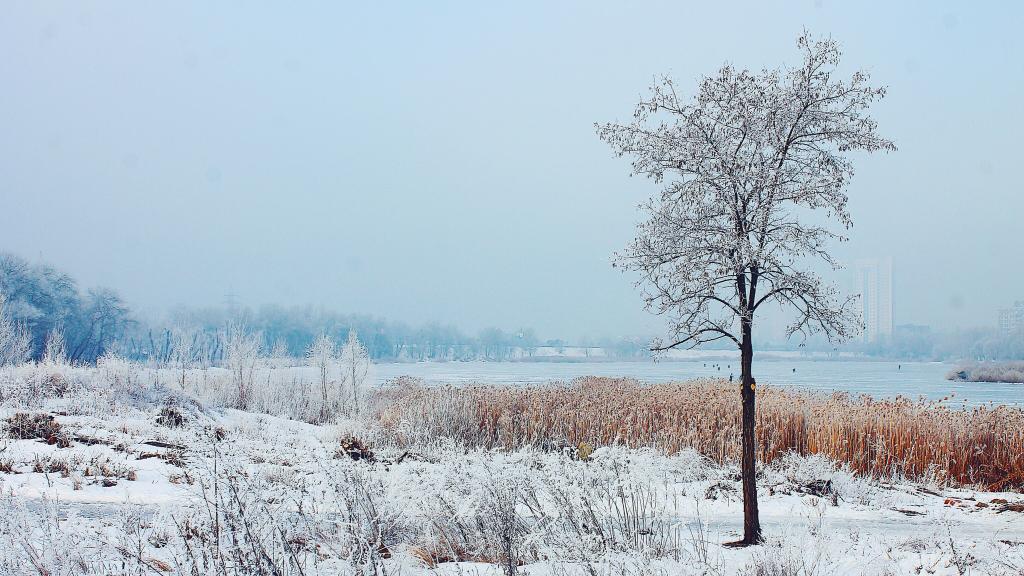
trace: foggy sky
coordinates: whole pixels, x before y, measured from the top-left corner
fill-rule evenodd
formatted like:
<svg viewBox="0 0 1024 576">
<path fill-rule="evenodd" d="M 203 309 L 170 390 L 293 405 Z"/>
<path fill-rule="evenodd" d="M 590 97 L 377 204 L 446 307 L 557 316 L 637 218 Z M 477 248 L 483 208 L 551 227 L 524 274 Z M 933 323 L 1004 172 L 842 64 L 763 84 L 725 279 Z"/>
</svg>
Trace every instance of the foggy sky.
<svg viewBox="0 0 1024 576">
<path fill-rule="evenodd" d="M 437 320 L 473 330 L 486 326 L 535 326 L 542 337 L 650 333 L 663 324 L 645 312 L 631 278 L 611 269 L 609 256 L 632 238 L 639 203 L 658 190 L 653 182 L 628 177 L 629 165 L 595 137 L 593 122 L 630 119 L 633 107 L 655 75 L 667 72 L 686 88 L 727 61 L 752 69 L 799 61 L 794 41 L 804 27 L 842 42 L 846 72 L 865 67 L 890 93 L 874 110 L 882 134 L 896 141 L 899 152 L 856 157 L 857 173 L 850 188 L 853 241 L 836 249 L 842 258 L 893 256 L 896 324 L 918 323 L 940 328 L 994 324 L 996 308 L 1022 298 L 1020 150 L 1024 72 L 1021 8 L 1011 2 L 1002 9 L 930 2 L 905 6 L 822 1 L 735 4 L 728 9 L 710 3 L 506 3 L 283 4 L 275 8 L 247 3 L 0 3 L 0 249 L 63 268 L 86 285 L 111 285 L 137 308 L 160 311 L 177 304 L 218 305 L 231 293 L 243 304 L 310 304 L 413 322 Z"/>
</svg>

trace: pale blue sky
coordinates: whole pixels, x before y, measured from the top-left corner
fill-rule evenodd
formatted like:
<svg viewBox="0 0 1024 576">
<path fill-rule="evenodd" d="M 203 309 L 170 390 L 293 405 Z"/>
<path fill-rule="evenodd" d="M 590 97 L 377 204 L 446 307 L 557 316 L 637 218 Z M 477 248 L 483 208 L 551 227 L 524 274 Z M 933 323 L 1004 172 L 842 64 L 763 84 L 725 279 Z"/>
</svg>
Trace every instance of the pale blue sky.
<svg viewBox="0 0 1024 576">
<path fill-rule="evenodd" d="M 218 304 L 232 291 L 245 303 L 308 303 L 409 321 L 442 320 L 473 330 L 488 325 L 534 325 L 544 337 L 653 332 L 661 323 L 645 314 L 630 279 L 609 267 L 610 254 L 632 238 L 636 204 L 656 190 L 650 182 L 628 178 L 628 166 L 594 136 L 593 122 L 629 118 L 634 104 L 655 74 L 670 73 L 685 87 L 728 60 L 753 69 L 798 60 L 794 42 L 803 27 L 842 41 L 847 68 L 866 67 L 891 93 L 875 111 L 883 133 L 898 142 L 899 153 L 860 158 L 850 194 L 855 227 L 843 258 L 890 254 L 894 259 L 896 321 L 947 326 L 993 324 L 996 307 L 1024 298 L 1020 237 L 1024 203 L 1018 176 L 1024 60 L 1018 4 L 822 2 L 700 3 L 548 2 L 486 3 L 286 3 L 4 2 L 0 7 L 0 248 L 57 265 L 89 284 L 111 285 L 137 306 L 156 311 L 175 304 Z"/>
</svg>

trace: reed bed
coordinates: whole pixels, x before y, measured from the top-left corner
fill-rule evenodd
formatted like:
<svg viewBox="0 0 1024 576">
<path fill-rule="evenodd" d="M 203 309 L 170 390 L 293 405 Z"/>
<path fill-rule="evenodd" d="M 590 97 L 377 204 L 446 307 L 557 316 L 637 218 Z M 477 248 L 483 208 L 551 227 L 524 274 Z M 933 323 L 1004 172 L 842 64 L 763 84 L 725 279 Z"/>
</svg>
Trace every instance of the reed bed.
<svg viewBox="0 0 1024 576">
<path fill-rule="evenodd" d="M 709 379 L 667 384 L 645 384 L 629 379 L 586 377 L 564 384 L 523 387 L 482 386 L 432 387 L 406 381 L 379 393 L 374 413 L 383 430 L 399 442 L 411 443 L 444 436 L 470 446 L 512 449 L 526 446 L 565 447 L 620 445 L 656 448 L 671 454 L 690 447 L 720 463 L 737 462 L 740 454 L 740 403 L 737 385 Z M 820 454 L 848 465 L 853 472 L 879 478 L 906 478 L 998 490 L 1024 490 L 1024 410 L 1002 406 L 960 409 L 938 402 L 902 398 L 883 400 L 838 393 L 830 395 L 759 386 L 757 397 L 757 449 L 760 462 L 768 463 L 788 452 Z"/>
</svg>

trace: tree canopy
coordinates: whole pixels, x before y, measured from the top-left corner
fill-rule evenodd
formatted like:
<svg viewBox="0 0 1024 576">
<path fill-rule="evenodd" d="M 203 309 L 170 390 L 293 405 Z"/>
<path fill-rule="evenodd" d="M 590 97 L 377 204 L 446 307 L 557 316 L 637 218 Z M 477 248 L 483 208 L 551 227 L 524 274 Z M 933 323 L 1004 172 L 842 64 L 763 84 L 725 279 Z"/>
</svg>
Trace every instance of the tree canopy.
<svg viewBox="0 0 1024 576">
<path fill-rule="evenodd" d="M 884 96 L 886 89 L 869 85 L 869 74 L 860 70 L 845 80 L 836 71 L 841 55 L 835 40 L 813 40 L 805 33 L 797 42 L 804 58 L 801 66 L 752 72 L 724 64 L 716 74 L 701 79 L 693 99 L 684 99 L 672 78 L 660 78 L 636 107 L 633 122 L 599 124 L 597 133 L 621 156 L 631 157 L 633 172 L 664 184 L 660 195 L 644 205 L 650 218 L 640 226 L 636 240 L 616 258 L 619 266 L 639 272 L 647 307 L 670 317 L 675 338 L 667 346 L 694 345 L 725 338 L 741 344 L 737 326 L 766 302 L 777 302 L 797 312 L 786 335 L 820 333 L 841 339 L 850 336 L 857 320 L 850 301 L 802 263 L 809 257 L 839 267 L 827 250 L 829 240 L 845 240 L 843 234 L 819 222 L 833 220 L 846 230 L 852 225 L 845 189 L 854 171 L 848 152 L 895 150 L 894 144 L 876 133 L 876 123 L 867 112 L 871 104 Z M 808 217 L 815 210 L 825 216 Z"/>
</svg>

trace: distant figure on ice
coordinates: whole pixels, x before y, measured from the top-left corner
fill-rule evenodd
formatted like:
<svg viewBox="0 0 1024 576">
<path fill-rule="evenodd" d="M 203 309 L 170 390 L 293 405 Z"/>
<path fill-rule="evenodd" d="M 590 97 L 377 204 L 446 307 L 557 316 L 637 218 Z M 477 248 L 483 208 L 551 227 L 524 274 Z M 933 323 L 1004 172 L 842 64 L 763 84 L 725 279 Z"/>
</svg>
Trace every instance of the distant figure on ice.
<svg viewBox="0 0 1024 576">
<path fill-rule="evenodd" d="M 733 375 L 734 374 L 730 373 L 729 380 L 731 382 L 733 382 Z"/>
</svg>

